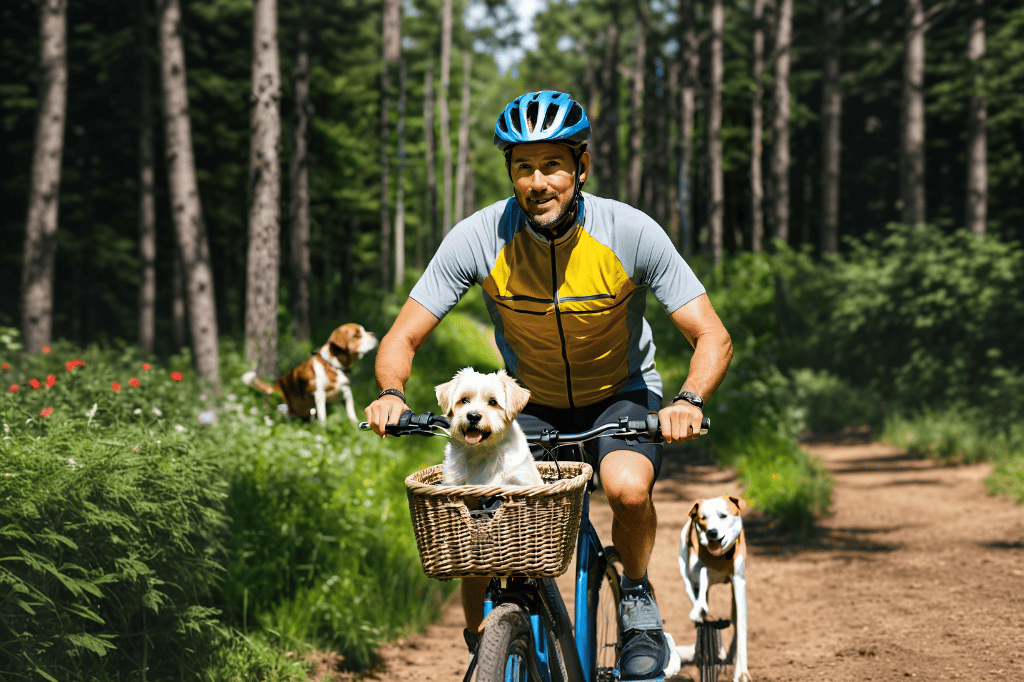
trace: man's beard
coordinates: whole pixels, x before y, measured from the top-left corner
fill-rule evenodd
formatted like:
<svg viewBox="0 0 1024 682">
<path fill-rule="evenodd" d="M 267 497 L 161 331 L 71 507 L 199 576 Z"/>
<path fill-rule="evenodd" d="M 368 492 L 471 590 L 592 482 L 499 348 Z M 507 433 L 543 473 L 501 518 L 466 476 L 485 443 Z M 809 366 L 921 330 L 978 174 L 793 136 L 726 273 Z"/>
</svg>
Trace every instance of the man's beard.
<svg viewBox="0 0 1024 682">
<path fill-rule="evenodd" d="M 543 218 L 531 215 L 524 205 L 525 199 L 519 200 L 520 206 L 527 215 L 532 226 L 536 228 L 550 230 L 558 226 L 562 223 L 571 212 L 574 204 L 572 197 L 564 205 L 560 205 L 556 214 L 551 218 L 545 217 Z"/>
</svg>

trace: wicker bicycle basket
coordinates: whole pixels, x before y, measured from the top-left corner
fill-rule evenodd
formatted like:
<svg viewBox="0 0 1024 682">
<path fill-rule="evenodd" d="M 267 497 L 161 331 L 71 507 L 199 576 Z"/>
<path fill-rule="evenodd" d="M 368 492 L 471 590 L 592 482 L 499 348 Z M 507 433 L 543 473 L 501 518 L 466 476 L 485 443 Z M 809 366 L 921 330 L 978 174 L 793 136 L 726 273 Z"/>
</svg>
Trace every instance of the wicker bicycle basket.
<svg viewBox="0 0 1024 682">
<path fill-rule="evenodd" d="M 581 517 L 582 502 L 587 482 L 592 477 L 592 467 L 585 462 L 537 462 L 544 480 L 559 479 L 539 486 L 441 486 L 441 465 L 437 465 L 408 476 L 405 481 L 415 535 L 424 571 L 428 577 L 442 579 L 468 577 L 514 576 L 539 578 L 560 576 L 566 571 L 573 554 Z M 471 512 L 468 502 L 482 497 L 501 497 L 501 505 L 492 513 Z"/>
</svg>

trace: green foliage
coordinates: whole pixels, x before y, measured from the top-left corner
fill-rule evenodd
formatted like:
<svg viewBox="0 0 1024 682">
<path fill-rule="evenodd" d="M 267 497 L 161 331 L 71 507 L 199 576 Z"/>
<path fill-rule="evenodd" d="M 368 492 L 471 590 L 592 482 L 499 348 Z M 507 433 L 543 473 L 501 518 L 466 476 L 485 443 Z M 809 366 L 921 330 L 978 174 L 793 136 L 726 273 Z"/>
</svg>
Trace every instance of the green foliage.
<svg viewBox="0 0 1024 682">
<path fill-rule="evenodd" d="M 261 633 L 246 635 L 232 629 L 217 642 L 210 665 L 203 673 L 202 682 L 249 682 L 253 680 L 264 682 L 305 682 L 309 679 L 308 675 L 310 666 L 296 659 L 294 651 L 284 652 L 280 643 Z"/>
</svg>

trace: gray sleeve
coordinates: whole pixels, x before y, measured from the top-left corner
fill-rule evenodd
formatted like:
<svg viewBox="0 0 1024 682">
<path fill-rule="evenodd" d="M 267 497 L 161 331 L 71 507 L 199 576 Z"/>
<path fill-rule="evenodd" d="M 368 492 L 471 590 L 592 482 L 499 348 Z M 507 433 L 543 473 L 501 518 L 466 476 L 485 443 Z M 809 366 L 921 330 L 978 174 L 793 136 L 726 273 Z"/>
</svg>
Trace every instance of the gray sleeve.
<svg viewBox="0 0 1024 682">
<path fill-rule="evenodd" d="M 705 289 L 690 267 L 678 252 L 666 232 L 654 221 L 648 217 L 639 226 L 640 233 L 638 241 L 636 266 L 640 281 L 648 286 L 670 315 L 690 301 L 704 293 Z"/>
</svg>

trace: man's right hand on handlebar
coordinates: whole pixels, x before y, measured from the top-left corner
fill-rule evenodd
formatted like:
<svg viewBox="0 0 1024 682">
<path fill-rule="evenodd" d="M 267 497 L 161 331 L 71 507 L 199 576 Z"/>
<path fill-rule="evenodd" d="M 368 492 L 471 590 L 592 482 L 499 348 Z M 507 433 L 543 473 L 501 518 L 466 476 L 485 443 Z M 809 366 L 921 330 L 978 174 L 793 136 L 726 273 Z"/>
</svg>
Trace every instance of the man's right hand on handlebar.
<svg viewBox="0 0 1024 682">
<path fill-rule="evenodd" d="M 411 409 L 402 398 L 391 394 L 381 396 L 365 409 L 365 414 L 371 429 L 379 436 L 386 437 L 385 428 L 386 424 L 396 424 L 403 413 Z"/>
</svg>

